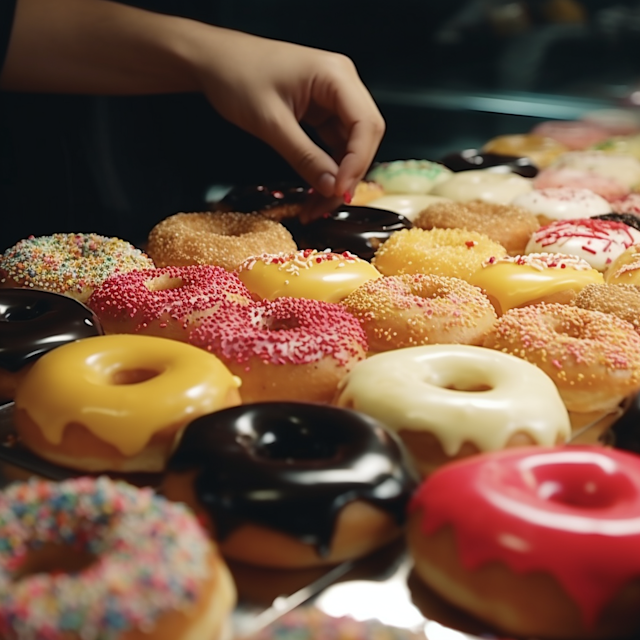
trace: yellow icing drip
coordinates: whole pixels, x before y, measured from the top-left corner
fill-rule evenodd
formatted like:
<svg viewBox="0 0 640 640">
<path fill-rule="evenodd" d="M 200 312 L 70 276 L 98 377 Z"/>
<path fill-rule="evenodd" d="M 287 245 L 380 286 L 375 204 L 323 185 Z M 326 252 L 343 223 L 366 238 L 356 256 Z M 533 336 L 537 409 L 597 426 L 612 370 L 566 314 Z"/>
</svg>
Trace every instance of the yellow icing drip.
<svg viewBox="0 0 640 640">
<path fill-rule="evenodd" d="M 510 309 L 522 306 L 545 297 L 570 289 L 577 293 L 590 284 L 602 284 L 604 280 L 602 274 L 594 269 L 575 269 L 570 267 L 537 269 L 532 266 L 505 262 L 499 262 L 485 266 L 476 272 L 467 280 L 472 284 L 483 289 L 488 296 L 500 306 L 499 313 L 504 313 Z"/>
<path fill-rule="evenodd" d="M 84 339 L 55 349 L 39 359 L 20 385 L 15 398 L 16 409 L 24 409 L 41 429 L 44 437 L 53 444 L 60 444 L 67 424 L 81 423 L 96 437 L 114 446 L 125 456 L 132 456 L 141 452 L 155 433 L 168 427 L 187 422 L 225 406 L 228 393 L 239 386 L 239 382 L 215 356 L 194 346 L 164 338 L 136 335 L 112 335 Z M 129 375 L 137 375 L 142 381 L 129 384 L 117 383 Z"/>
</svg>

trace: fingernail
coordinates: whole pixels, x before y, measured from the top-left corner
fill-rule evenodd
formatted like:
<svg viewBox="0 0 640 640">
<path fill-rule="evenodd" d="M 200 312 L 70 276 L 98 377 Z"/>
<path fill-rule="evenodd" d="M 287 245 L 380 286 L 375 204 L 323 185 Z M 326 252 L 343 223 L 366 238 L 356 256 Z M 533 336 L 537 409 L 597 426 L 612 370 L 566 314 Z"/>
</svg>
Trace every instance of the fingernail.
<svg viewBox="0 0 640 640">
<path fill-rule="evenodd" d="M 350 191 L 346 191 L 343 196 L 345 204 L 350 204 L 352 201 L 352 195 Z"/>
<path fill-rule="evenodd" d="M 334 176 L 329 173 L 323 173 L 319 178 L 317 182 L 317 189 L 322 195 L 326 197 L 330 197 L 334 195 L 335 185 L 336 181 Z"/>
</svg>

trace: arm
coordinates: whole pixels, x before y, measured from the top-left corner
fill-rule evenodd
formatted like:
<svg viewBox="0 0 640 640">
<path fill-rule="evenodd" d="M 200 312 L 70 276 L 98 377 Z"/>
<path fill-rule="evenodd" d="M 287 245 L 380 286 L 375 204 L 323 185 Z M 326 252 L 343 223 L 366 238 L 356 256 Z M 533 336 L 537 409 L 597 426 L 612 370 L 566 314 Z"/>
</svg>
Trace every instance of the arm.
<svg viewBox="0 0 640 640">
<path fill-rule="evenodd" d="M 273 146 L 301 176 L 325 196 L 342 196 L 346 191 L 352 192 L 372 161 L 384 131 L 384 123 L 373 100 L 359 78 L 352 62 L 344 56 L 301 46 L 260 38 L 177 17 L 158 14 L 104 0 L 18 0 L 13 31 L 0 83 L 3 90 L 123 95 L 201 91 L 223 117 Z M 333 153 L 333 157 L 315 145 L 297 123 L 305 122 L 314 127 Z"/>
</svg>

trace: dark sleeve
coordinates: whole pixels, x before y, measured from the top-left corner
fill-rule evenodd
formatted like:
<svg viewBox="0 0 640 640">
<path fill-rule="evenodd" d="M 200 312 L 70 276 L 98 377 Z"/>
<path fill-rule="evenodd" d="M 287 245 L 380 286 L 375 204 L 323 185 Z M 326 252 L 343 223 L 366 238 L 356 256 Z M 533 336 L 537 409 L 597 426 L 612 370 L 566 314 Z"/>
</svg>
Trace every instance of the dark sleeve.
<svg viewBox="0 0 640 640">
<path fill-rule="evenodd" d="M 2 70 L 6 55 L 14 19 L 15 7 L 17 0 L 0 0 L 0 73 Z"/>
</svg>

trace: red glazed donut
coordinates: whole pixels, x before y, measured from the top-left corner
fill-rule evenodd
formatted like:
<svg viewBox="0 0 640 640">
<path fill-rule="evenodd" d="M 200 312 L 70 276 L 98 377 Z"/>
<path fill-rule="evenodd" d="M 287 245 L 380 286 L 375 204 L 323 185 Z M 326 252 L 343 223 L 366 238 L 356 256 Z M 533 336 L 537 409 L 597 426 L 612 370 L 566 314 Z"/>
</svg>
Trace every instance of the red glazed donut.
<svg viewBox="0 0 640 640">
<path fill-rule="evenodd" d="M 596 447 L 516 449 L 481 455 L 443 467 L 423 483 L 410 504 L 409 543 L 418 576 L 434 590 L 453 603 L 506 633 L 524 637 L 574 639 L 627 637 L 640 632 L 640 554 L 640 459 L 637 455 Z"/>
</svg>

